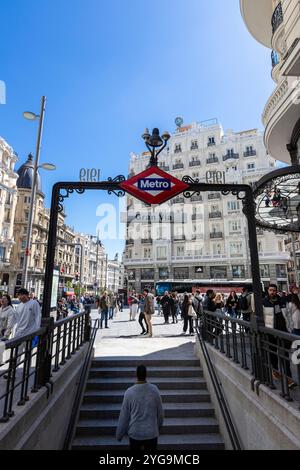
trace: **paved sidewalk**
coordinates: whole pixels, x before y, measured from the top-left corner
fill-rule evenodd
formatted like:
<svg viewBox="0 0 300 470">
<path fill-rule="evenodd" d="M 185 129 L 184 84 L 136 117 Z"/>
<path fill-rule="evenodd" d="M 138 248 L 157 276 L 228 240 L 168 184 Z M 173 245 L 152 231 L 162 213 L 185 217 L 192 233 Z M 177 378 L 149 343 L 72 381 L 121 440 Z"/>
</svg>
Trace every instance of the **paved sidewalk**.
<svg viewBox="0 0 300 470">
<path fill-rule="evenodd" d="M 125 309 L 117 314 L 113 320 L 109 320 L 109 329 L 102 328 L 98 331 L 95 342 L 95 357 L 102 357 L 137 358 L 142 357 L 146 358 L 169 359 L 195 359 L 194 352 L 195 336 L 186 335 L 182 335 L 183 329 L 183 321 L 178 317 L 178 324 L 164 324 L 164 316 L 152 315 L 153 334 L 152 338 L 140 334 L 141 328 L 138 322 L 138 315 L 135 321 L 129 321 L 129 309 Z M 92 313 L 92 318 L 97 318 L 98 313 L 94 310 Z"/>
</svg>

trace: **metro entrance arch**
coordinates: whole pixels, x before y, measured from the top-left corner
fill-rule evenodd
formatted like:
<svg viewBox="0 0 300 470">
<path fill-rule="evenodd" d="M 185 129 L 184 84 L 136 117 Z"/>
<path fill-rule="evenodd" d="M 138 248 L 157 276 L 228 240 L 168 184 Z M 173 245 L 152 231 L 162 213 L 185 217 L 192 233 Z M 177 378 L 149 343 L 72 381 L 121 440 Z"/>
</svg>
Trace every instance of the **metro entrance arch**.
<svg viewBox="0 0 300 470">
<path fill-rule="evenodd" d="M 127 180 L 122 175 L 100 182 L 59 182 L 54 185 L 52 192 L 49 232 L 43 300 L 43 317 L 45 325 L 50 317 L 50 311 L 52 288 L 52 277 L 54 266 L 55 249 L 58 213 L 63 210 L 63 203 L 65 199 L 70 197 L 73 193 L 82 194 L 87 190 L 103 190 L 120 197 L 124 196 L 126 191 L 138 199 L 149 204 L 161 204 L 181 193 L 186 199 L 204 192 L 220 191 L 225 196 L 231 194 L 236 196 L 243 203 L 243 213 L 247 217 L 251 267 L 255 307 L 255 315 L 253 315 L 253 326 L 264 325 L 261 297 L 261 285 L 257 241 L 255 212 L 256 208 L 251 186 L 243 184 L 201 183 L 187 175 L 180 180 L 167 173 L 157 166 L 159 153 L 164 149 L 170 136 L 166 131 L 160 138 L 158 129 L 154 129 L 151 136 L 146 128 L 143 138 L 151 154 L 150 162 L 147 169 Z"/>
</svg>

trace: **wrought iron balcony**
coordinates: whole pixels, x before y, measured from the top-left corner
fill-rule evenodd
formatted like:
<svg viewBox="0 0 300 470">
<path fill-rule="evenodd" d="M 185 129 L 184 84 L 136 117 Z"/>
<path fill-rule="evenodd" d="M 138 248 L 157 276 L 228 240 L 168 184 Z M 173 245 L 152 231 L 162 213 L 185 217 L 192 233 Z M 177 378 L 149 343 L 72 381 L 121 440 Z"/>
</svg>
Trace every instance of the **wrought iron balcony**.
<svg viewBox="0 0 300 470">
<path fill-rule="evenodd" d="M 198 150 L 198 144 L 193 144 L 192 146 L 191 144 L 190 150 Z"/>
<path fill-rule="evenodd" d="M 273 50 L 271 54 L 272 67 L 274 68 L 275 66 L 279 64 L 280 60 L 279 59 L 278 53 L 277 52 Z"/>
<path fill-rule="evenodd" d="M 222 213 L 219 211 L 214 211 L 216 212 L 209 213 L 209 218 L 220 218 L 222 217 Z"/>
<path fill-rule="evenodd" d="M 283 21 L 283 15 L 281 2 L 280 2 L 275 9 L 273 14 L 271 24 L 272 22 L 272 27 L 273 35 Z"/>
<path fill-rule="evenodd" d="M 133 245 L 134 244 L 134 240 L 132 239 L 127 239 L 126 241 L 126 245 Z"/>
<path fill-rule="evenodd" d="M 185 235 L 174 235 L 174 241 L 181 241 L 185 240 Z"/>
<path fill-rule="evenodd" d="M 223 157 L 223 161 L 225 161 L 229 159 L 237 159 L 239 158 L 239 154 L 237 153 L 229 153 L 224 156 Z"/>
<path fill-rule="evenodd" d="M 210 147 L 214 146 L 217 144 L 214 142 L 208 142 L 207 146 Z"/>
<path fill-rule="evenodd" d="M 218 163 L 219 161 L 220 160 L 216 157 L 212 158 L 208 158 L 206 161 L 207 164 Z"/>
<path fill-rule="evenodd" d="M 169 171 L 170 167 L 169 166 L 165 166 L 164 165 L 160 166 L 161 169 L 165 171 Z"/>
<path fill-rule="evenodd" d="M 223 238 L 223 233 L 221 232 L 211 232 L 210 234 L 210 238 L 212 239 Z"/>
<path fill-rule="evenodd" d="M 201 164 L 200 160 L 195 160 L 190 162 L 189 163 L 189 167 L 200 166 L 201 166 Z"/>
<path fill-rule="evenodd" d="M 203 214 L 199 213 L 195 213 L 193 214 L 192 215 L 192 220 L 199 220 L 203 219 Z"/>
<path fill-rule="evenodd" d="M 175 170 L 179 169 L 183 169 L 184 168 L 184 164 L 183 163 L 179 163 L 174 165 L 173 164 L 173 169 Z"/>
<path fill-rule="evenodd" d="M 152 243 L 152 238 L 144 238 L 146 239 L 141 239 L 141 243 L 143 244 Z"/>
<path fill-rule="evenodd" d="M 247 157 L 256 156 L 257 154 L 256 150 L 250 150 L 252 151 L 248 151 L 244 152 L 244 157 Z"/>
<path fill-rule="evenodd" d="M 212 194 L 208 194 L 208 200 L 219 199 L 221 199 L 221 194 L 219 193 L 210 193 Z"/>
<path fill-rule="evenodd" d="M 182 151 L 181 147 L 177 147 L 174 149 L 174 153 L 181 153 Z"/>
<path fill-rule="evenodd" d="M 192 196 L 190 200 L 192 202 L 202 202 L 203 200 L 202 196 L 200 195 L 196 196 Z"/>
<path fill-rule="evenodd" d="M 173 199 L 172 203 L 175 204 L 180 203 L 184 203 L 184 197 L 178 197 L 174 199 Z"/>
</svg>

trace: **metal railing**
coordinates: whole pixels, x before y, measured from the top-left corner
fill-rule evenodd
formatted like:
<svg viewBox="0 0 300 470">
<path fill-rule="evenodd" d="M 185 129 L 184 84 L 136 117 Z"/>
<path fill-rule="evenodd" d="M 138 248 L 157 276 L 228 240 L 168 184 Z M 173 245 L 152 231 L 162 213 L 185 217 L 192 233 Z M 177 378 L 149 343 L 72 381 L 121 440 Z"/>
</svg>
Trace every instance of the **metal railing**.
<svg viewBox="0 0 300 470">
<path fill-rule="evenodd" d="M 272 17 L 271 23 L 272 25 L 272 29 L 273 35 L 275 32 L 283 21 L 283 14 L 281 2 L 280 2 L 275 9 L 273 14 Z"/>
<path fill-rule="evenodd" d="M 90 339 L 90 315 L 86 311 L 79 314 L 75 314 L 57 322 L 51 321 L 47 327 L 42 327 L 29 335 L 6 341 L 4 344 L 5 348 L 3 356 L 8 356 L 8 358 L 3 360 L 0 369 L 0 391 L 1 389 L 1 381 L 4 386 L 4 392 L 0 396 L 0 423 L 7 422 L 15 414 L 14 410 L 16 406 L 23 406 L 26 402 L 30 400 L 30 394 L 35 393 L 44 385 L 48 390 L 48 397 L 52 388 L 51 376 L 56 372 L 76 353 L 84 343 Z"/>
<path fill-rule="evenodd" d="M 100 319 L 96 319 L 93 326 L 89 343 L 88 351 L 85 357 L 85 360 L 81 370 L 81 373 L 77 390 L 75 398 L 73 405 L 70 419 L 66 435 L 63 449 L 66 450 L 70 449 L 75 432 L 75 426 L 80 412 L 80 408 L 82 401 L 90 368 L 91 363 L 94 344 L 97 332 L 99 328 L 100 324 Z"/>
<path fill-rule="evenodd" d="M 259 393 L 259 385 L 262 384 L 273 390 L 279 388 L 281 397 L 288 401 L 299 400 L 299 396 L 295 395 L 292 390 L 293 382 L 300 384 L 300 364 L 298 360 L 291 367 L 291 347 L 294 341 L 300 340 L 299 336 L 262 326 L 252 326 L 251 322 L 218 313 L 205 311 L 199 320 L 198 329 L 203 339 L 245 370 L 249 370 L 252 376 L 251 384 L 253 391 L 256 387 L 256 392 Z"/>
</svg>

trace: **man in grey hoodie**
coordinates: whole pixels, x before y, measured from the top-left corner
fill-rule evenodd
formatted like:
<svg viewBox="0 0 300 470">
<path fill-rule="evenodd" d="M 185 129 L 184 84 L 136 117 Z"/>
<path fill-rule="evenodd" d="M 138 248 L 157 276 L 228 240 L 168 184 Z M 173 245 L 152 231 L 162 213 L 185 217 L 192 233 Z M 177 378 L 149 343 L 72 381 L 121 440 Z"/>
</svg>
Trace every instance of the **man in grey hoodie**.
<svg viewBox="0 0 300 470">
<path fill-rule="evenodd" d="M 128 389 L 125 393 L 120 413 L 116 434 L 117 441 L 121 441 L 123 437 L 127 434 L 130 441 L 130 450 L 135 452 L 140 451 L 155 451 L 157 448 L 157 442 L 160 429 L 163 423 L 163 413 L 162 402 L 158 388 L 154 384 L 147 383 L 146 379 L 147 371 L 145 365 L 139 365 L 136 372 L 137 378 L 137 383 Z"/>
</svg>

